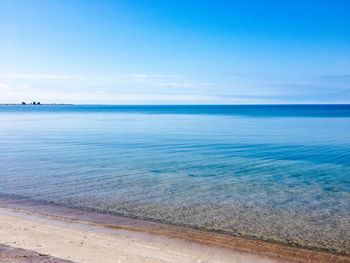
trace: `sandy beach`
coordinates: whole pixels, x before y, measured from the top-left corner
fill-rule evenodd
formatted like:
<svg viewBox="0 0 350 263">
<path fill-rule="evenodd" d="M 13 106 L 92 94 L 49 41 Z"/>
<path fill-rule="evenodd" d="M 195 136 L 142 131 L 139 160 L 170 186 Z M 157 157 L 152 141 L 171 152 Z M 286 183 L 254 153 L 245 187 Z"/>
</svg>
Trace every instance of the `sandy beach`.
<svg viewBox="0 0 350 263">
<path fill-rule="evenodd" d="M 114 230 L 113 233 L 107 233 L 98 227 L 74 223 L 69 223 L 51 219 L 41 218 L 32 215 L 29 217 L 23 213 L 17 212 L 10 210 L 1 209 L 0 220 L 0 242 L 6 245 L 35 251 L 45 255 L 51 255 L 58 258 L 69 260 L 76 262 L 191 262 L 282 262 L 281 260 L 265 258 L 255 255 L 246 253 L 230 251 L 223 249 L 196 244 L 178 240 L 173 240 L 163 237 L 153 237 L 149 235 L 122 230 Z"/>
<path fill-rule="evenodd" d="M 11 247 L 24 249 L 29 252 L 51 257 L 50 261 L 36 261 L 23 261 L 26 257 L 12 257 L 12 261 L 7 260 L 17 253 L 11 253 L 9 258 L 9 247 L 0 254 L 0 260 L 7 262 L 66 262 L 58 260 L 66 260 L 74 262 L 116 262 L 120 263 L 135 262 L 186 262 L 190 263 L 209 262 L 223 263 L 228 262 L 256 262 L 260 263 L 285 262 L 350 262 L 350 258 L 338 255 L 304 249 L 298 249 L 276 244 L 270 244 L 265 242 L 241 239 L 213 233 L 209 233 L 198 230 L 188 230 L 179 228 L 175 226 L 164 226 L 145 222 L 144 226 L 132 219 L 116 224 L 111 224 L 107 216 L 105 220 L 108 224 L 97 223 L 100 219 L 94 216 L 96 220 L 86 221 L 87 216 L 79 215 L 85 220 L 79 220 L 72 216 L 61 216 L 65 213 L 70 212 L 69 208 L 58 208 L 55 216 L 48 205 L 47 212 L 42 212 L 44 206 L 26 210 L 20 202 L 15 202 L 7 207 L 1 206 L 0 211 L 0 244 Z M 20 250 L 16 256 L 26 254 Z"/>
</svg>

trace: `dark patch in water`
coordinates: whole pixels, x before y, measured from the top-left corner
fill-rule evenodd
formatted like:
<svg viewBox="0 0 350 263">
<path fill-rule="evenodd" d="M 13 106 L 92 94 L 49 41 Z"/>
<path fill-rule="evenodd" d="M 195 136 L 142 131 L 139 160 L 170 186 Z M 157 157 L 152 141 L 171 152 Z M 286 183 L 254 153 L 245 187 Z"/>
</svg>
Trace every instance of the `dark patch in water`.
<svg viewBox="0 0 350 263">
<path fill-rule="evenodd" d="M 153 170 L 150 172 L 157 173 L 162 173 L 162 170 Z"/>
<path fill-rule="evenodd" d="M 328 186 L 329 187 L 324 187 L 323 190 L 327 192 L 339 192 L 339 189 L 338 189 L 334 187 Z"/>
<path fill-rule="evenodd" d="M 193 177 L 214 177 L 217 175 L 213 174 L 188 174 L 188 176 Z"/>
</svg>

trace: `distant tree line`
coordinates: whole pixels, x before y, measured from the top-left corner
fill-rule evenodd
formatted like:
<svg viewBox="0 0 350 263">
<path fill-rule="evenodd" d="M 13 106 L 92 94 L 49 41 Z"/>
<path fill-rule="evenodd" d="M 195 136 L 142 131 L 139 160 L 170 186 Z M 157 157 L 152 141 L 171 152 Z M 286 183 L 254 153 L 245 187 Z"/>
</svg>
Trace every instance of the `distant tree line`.
<svg viewBox="0 0 350 263">
<path fill-rule="evenodd" d="M 33 102 L 28 104 L 31 105 L 41 105 L 41 103 L 39 102 L 34 102 L 36 101 Z M 22 105 L 26 105 L 27 103 L 26 102 L 22 102 Z"/>
</svg>

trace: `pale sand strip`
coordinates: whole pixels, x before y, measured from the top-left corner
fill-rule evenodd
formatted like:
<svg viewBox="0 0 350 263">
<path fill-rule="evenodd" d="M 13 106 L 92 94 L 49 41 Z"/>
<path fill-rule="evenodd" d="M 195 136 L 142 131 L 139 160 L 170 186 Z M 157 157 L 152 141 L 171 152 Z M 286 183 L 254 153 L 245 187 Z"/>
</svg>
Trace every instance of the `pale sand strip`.
<svg viewBox="0 0 350 263">
<path fill-rule="evenodd" d="M 112 230 L 101 227 L 60 221 L 7 209 L 0 208 L 0 243 L 20 248 L 36 251 L 43 254 L 48 254 L 58 258 L 70 260 L 77 262 L 125 263 L 150 262 L 154 263 L 161 262 L 177 262 L 186 263 L 213 262 L 217 263 L 234 262 L 248 263 L 259 262 L 292 262 L 289 261 L 267 258 L 252 254 L 226 249 L 180 240 L 123 230 Z"/>
</svg>

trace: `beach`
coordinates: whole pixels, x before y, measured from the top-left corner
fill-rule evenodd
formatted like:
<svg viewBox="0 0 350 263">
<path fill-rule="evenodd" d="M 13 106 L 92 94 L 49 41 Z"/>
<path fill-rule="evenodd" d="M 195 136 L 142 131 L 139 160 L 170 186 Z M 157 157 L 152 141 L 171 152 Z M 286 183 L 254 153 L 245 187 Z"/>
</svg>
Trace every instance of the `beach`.
<svg viewBox="0 0 350 263">
<path fill-rule="evenodd" d="M 216 233 L 179 227 L 110 215 L 105 215 L 89 211 L 85 211 L 16 199 L 0 198 L 0 244 L 14 248 L 29 250 L 31 255 L 35 252 L 40 255 L 54 257 L 53 262 L 62 262 L 58 260 L 66 260 L 74 262 L 191 262 L 245 262 L 269 263 L 278 262 L 350 262 L 349 257 L 318 251 L 285 246 L 256 240 L 252 240 Z M 6 259 L 6 250 L 0 256 L 0 260 Z M 24 253 L 20 250 L 17 254 Z M 10 255 L 16 254 L 11 251 Z"/>
<path fill-rule="evenodd" d="M 23 212 L 19 213 L 14 211 L 1 209 L 0 214 L 0 242 L 4 244 L 29 250 L 33 250 L 45 255 L 50 255 L 75 262 L 191 262 L 230 262 L 234 261 L 239 262 L 290 262 L 265 258 L 252 254 L 240 252 L 233 252 L 222 249 L 202 245 L 158 236 L 157 237 L 141 233 L 136 231 L 119 230 L 111 231 L 114 233 L 106 233 L 96 226 L 93 227 L 85 224 L 69 223 L 61 221 L 35 216 L 23 218 Z"/>
</svg>

